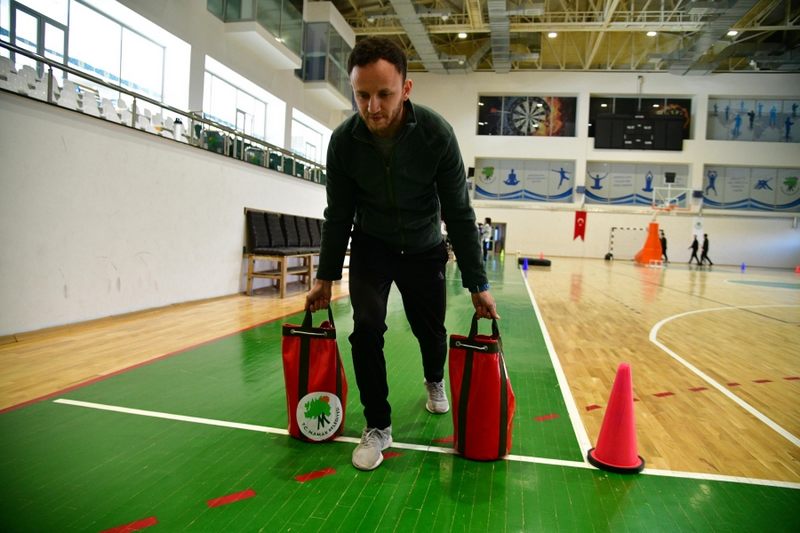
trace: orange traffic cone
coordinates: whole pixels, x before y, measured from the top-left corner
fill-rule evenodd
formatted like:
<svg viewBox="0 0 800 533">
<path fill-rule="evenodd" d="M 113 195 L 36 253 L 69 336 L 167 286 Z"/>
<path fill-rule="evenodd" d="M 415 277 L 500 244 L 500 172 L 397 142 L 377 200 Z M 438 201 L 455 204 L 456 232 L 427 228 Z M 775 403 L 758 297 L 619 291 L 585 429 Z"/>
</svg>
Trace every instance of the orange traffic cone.
<svg viewBox="0 0 800 533">
<path fill-rule="evenodd" d="M 795 273 L 796 273 L 800 274 L 800 265 L 798 265 L 797 267 L 796 265 Z"/>
<path fill-rule="evenodd" d="M 621 363 L 618 368 L 608 405 L 602 424 L 596 447 L 590 450 L 587 455 L 587 460 L 599 469 L 620 473 L 637 473 L 643 471 L 645 460 L 637 454 L 637 441 L 635 427 L 631 371 L 630 365 L 626 363 Z"/>
</svg>

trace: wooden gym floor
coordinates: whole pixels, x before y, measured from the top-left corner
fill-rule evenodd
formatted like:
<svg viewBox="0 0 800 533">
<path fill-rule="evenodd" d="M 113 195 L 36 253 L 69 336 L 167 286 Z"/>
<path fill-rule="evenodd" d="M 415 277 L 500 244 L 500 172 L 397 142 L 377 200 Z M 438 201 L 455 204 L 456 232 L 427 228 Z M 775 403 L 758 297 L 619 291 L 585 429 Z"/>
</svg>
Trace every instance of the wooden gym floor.
<svg viewBox="0 0 800 533">
<path fill-rule="evenodd" d="M 487 268 L 498 303 L 508 367 L 517 398 L 512 456 L 503 462 L 475 463 L 450 454 L 452 427 L 449 415 L 434 417 L 423 412 L 419 357 L 395 292 L 391 300 L 386 343 L 396 443 L 383 466 L 368 474 L 351 468 L 348 457 L 363 425 L 346 339 L 352 325 L 345 284 L 338 287 L 334 311 L 350 387 L 344 442 L 321 445 L 299 443 L 282 434 L 286 419 L 280 358 L 280 323 L 298 320 L 305 292 L 298 286 L 282 301 L 269 288 L 253 297 L 239 296 L 177 306 L 6 338 L 0 348 L 0 480 L 0 521 L 6 531 L 103 531 L 111 528 L 214 531 L 670 531 L 693 530 L 727 531 L 800 530 L 800 351 L 800 277 L 791 272 L 716 266 L 702 269 L 674 263 L 658 269 L 638 267 L 629 262 L 553 258 L 553 267 L 519 270 L 515 258 L 490 258 Z M 646 472 L 633 476 L 603 473 L 584 463 L 585 451 L 595 445 L 619 362 L 632 366 L 639 455 L 646 460 Z M 467 333 L 471 307 L 454 264 L 449 265 L 448 332 Z"/>
</svg>

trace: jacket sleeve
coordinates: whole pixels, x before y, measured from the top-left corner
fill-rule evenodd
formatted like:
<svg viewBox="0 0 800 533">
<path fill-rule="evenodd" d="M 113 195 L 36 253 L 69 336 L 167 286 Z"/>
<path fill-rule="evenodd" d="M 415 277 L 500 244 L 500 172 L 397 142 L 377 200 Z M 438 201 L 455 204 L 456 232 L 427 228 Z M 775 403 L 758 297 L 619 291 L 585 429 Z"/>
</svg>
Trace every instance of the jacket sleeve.
<svg viewBox="0 0 800 533">
<path fill-rule="evenodd" d="M 341 279 L 343 263 L 351 233 L 355 211 L 355 185 L 352 179 L 343 169 L 336 152 L 334 139 L 329 144 L 327 156 L 327 179 L 326 183 L 327 205 L 324 214 L 319 264 L 316 279 L 333 281 Z"/>
<path fill-rule="evenodd" d="M 441 207 L 442 220 L 446 223 L 449 238 L 453 246 L 462 276 L 462 286 L 466 288 L 482 285 L 488 282 L 483 266 L 480 239 L 477 229 L 475 214 L 470 204 L 465 171 L 459 147 L 454 132 L 449 128 L 449 139 L 439 163 L 437 171 L 437 190 Z"/>
</svg>

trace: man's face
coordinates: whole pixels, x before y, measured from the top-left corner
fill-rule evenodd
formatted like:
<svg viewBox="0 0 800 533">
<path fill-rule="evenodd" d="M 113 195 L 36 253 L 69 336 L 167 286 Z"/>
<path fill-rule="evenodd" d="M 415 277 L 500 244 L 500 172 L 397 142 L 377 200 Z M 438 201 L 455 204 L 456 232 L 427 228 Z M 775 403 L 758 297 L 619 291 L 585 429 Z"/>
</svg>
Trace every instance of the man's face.
<svg viewBox="0 0 800 533">
<path fill-rule="evenodd" d="M 403 105 L 408 98 L 412 87 L 412 82 L 409 78 L 403 81 L 402 76 L 390 62 L 381 59 L 373 63 L 363 66 L 355 66 L 352 71 L 350 77 L 360 115 L 365 122 L 369 130 L 375 135 L 381 137 L 393 137 L 404 122 Z"/>
</svg>

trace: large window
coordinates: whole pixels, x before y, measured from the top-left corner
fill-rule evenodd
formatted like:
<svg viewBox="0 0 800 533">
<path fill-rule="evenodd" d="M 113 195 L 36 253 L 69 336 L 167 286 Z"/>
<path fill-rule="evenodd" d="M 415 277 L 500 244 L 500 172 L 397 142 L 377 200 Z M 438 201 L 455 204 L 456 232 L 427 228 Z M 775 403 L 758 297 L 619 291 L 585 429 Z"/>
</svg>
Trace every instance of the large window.
<svg viewBox="0 0 800 533">
<path fill-rule="evenodd" d="M 331 134 L 331 130 L 315 120 L 296 109 L 293 109 L 292 120 L 292 129 L 291 131 L 292 143 L 291 149 L 296 153 L 310 160 L 320 163 L 324 163 L 327 149 L 327 145 Z"/>
<path fill-rule="evenodd" d="M 206 70 L 204 84 L 204 94 L 203 112 L 210 119 L 232 128 L 268 142 L 277 146 L 284 146 L 284 131 L 285 103 L 247 79 L 206 55 Z"/>
<path fill-rule="evenodd" d="M 164 74 L 165 52 L 164 47 L 125 26 L 90 7 L 79 2 L 73 2 L 70 16 L 69 51 L 71 66 L 83 71 L 157 100 L 162 100 L 164 89 Z"/>
</svg>

